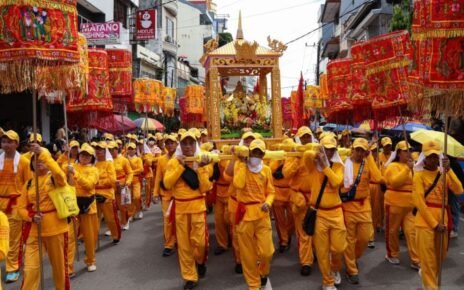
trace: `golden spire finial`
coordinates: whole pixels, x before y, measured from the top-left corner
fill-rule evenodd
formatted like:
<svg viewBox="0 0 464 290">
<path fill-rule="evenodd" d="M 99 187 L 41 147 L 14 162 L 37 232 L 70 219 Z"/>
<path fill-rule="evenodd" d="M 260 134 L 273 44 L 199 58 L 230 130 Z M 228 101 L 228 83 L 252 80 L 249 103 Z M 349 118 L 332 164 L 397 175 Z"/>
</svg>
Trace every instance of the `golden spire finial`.
<svg viewBox="0 0 464 290">
<path fill-rule="evenodd" d="M 242 25 L 242 20 L 241 11 L 240 9 L 239 14 L 238 27 L 236 37 L 237 40 L 242 40 L 244 39 Z"/>
</svg>

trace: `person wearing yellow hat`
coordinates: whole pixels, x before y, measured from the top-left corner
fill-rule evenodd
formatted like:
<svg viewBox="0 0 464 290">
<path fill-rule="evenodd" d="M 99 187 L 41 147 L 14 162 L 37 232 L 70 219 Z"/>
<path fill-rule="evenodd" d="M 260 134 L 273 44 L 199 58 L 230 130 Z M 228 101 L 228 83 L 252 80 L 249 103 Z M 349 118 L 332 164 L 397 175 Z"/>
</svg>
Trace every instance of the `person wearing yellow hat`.
<svg viewBox="0 0 464 290">
<path fill-rule="evenodd" d="M 139 219 L 143 218 L 141 199 L 141 188 L 144 169 L 143 162 L 141 158 L 136 155 L 136 151 L 137 147 L 135 143 L 129 143 L 127 147 L 127 158 L 129 161 L 132 169 L 133 177 L 131 190 L 132 198 L 132 202 L 128 209 L 127 216 L 128 220 L 127 224 L 123 225 L 123 230 L 128 230 L 130 221 L 131 221 L 135 218 Z"/>
<path fill-rule="evenodd" d="M 316 133 L 315 133 L 318 140 L 321 140 L 322 139 L 321 134 L 324 133 L 323 129 L 320 127 L 319 126 L 316 130 Z"/>
<path fill-rule="evenodd" d="M 387 190 L 385 194 L 385 212 L 386 230 L 385 237 L 387 253 L 385 259 L 391 264 L 396 265 L 400 264 L 399 256 L 400 252 L 399 245 L 399 232 L 401 227 L 405 235 L 411 262 L 410 267 L 417 270 L 420 268 L 418 255 L 416 250 L 415 239 L 415 232 L 412 196 L 413 170 L 414 162 L 411 157 L 410 152 L 411 146 L 405 141 L 401 141 L 396 144 L 395 150 L 385 164 L 386 169 L 384 175 L 386 180 Z"/>
<path fill-rule="evenodd" d="M 382 170 L 382 174 L 385 170 L 385 164 L 389 159 L 392 152 L 393 147 L 392 146 L 393 144 L 391 138 L 387 137 L 383 137 L 380 142 L 383 150 L 379 155 L 380 165 Z"/>
<path fill-rule="evenodd" d="M 31 144 L 30 148 L 33 153 L 31 161 L 31 169 L 37 173 L 38 177 L 38 184 L 33 177 L 28 181 L 23 193 L 19 198 L 17 207 L 18 213 L 25 223 L 25 227 L 28 232 L 27 239 L 25 243 L 24 270 L 24 278 L 22 284 L 21 289 L 39 289 L 40 285 L 40 265 L 38 252 L 40 247 L 45 247 L 53 272 L 53 277 L 55 288 L 63 290 L 68 289 L 69 279 L 66 262 L 67 258 L 68 234 L 68 227 L 67 220 L 59 218 L 54 204 L 49 196 L 49 192 L 55 189 L 55 187 L 61 187 L 66 185 L 66 176 L 57 163 L 53 159 L 49 152 L 38 144 Z M 40 204 L 40 214 L 36 212 L 37 207 L 36 202 L 36 195 L 39 194 Z M 41 244 L 38 243 L 38 224 L 41 224 Z M 37 165 L 34 164 L 37 157 Z"/>
<path fill-rule="evenodd" d="M 157 157 L 160 153 L 159 148 L 153 144 L 154 140 L 149 140 L 146 145 L 143 139 L 140 139 L 137 145 L 138 156 L 142 159 L 143 167 L 143 171 L 141 175 L 140 174 L 141 183 L 144 188 L 143 192 L 145 193 L 144 197 L 140 197 L 144 200 L 140 202 L 143 202 L 142 207 L 146 210 L 150 207 L 152 199 L 152 194 L 154 178 L 154 169 L 156 169 L 156 163 Z M 137 213 L 136 218 L 139 219 L 143 218 L 143 212 L 142 210 Z"/>
<path fill-rule="evenodd" d="M 274 247 L 272 239 L 272 227 L 270 217 L 270 212 L 275 195 L 275 191 L 272 180 L 272 173 L 269 167 L 263 164 L 263 160 L 266 150 L 266 146 L 264 141 L 258 139 L 251 142 L 249 158 L 246 160 L 242 157 L 238 162 L 237 170 L 234 173 L 233 182 L 234 186 L 237 190 L 236 194 L 238 203 L 236 215 L 237 232 L 244 277 L 247 283 L 249 289 L 259 289 L 267 284 L 268 276 L 270 272 L 271 262 L 274 251 Z"/>
<path fill-rule="evenodd" d="M 29 166 L 29 161 L 17 151 L 20 141 L 18 134 L 12 130 L 4 132 L 1 138 L 1 147 L 3 151 L 0 155 L 0 210 L 7 215 L 9 226 L 9 250 L 6 259 L 6 276 L 5 281 L 9 283 L 17 281 L 19 278 L 21 265 L 19 263 L 20 257 L 22 253 L 21 236 L 23 223 L 21 219 L 13 209 L 19 196 L 21 195 L 22 186 L 32 177 Z"/>
<path fill-rule="evenodd" d="M 375 234 L 376 230 L 380 231 L 383 227 L 384 211 L 384 195 L 381 190 L 380 184 L 372 181 L 370 181 L 370 200 L 372 212 L 372 219 L 374 231 L 373 231 L 369 242 L 368 243 L 368 248 L 375 249 Z M 369 149 L 370 153 L 373 157 L 377 165 L 379 165 L 378 160 L 378 146 L 377 142 L 371 142 Z"/>
<path fill-rule="evenodd" d="M 166 257 L 170 256 L 175 253 L 174 249 L 176 240 L 175 235 L 173 229 L 173 224 L 171 220 L 167 216 L 169 205 L 172 199 L 172 192 L 166 189 L 163 182 L 164 177 L 167 167 L 168 162 L 173 158 L 178 145 L 177 136 L 176 134 L 170 134 L 165 137 L 165 142 L 167 154 L 160 156 L 158 159 L 156 167 L 156 174 L 154 183 L 153 198 L 153 202 L 157 203 L 161 201 L 162 212 L 164 224 L 163 228 L 164 238 L 164 247 L 162 255 Z"/>
<path fill-rule="evenodd" d="M 116 142 L 111 142 L 108 144 L 108 148 L 113 159 L 116 175 L 117 180 L 115 183 L 116 193 L 115 191 L 115 196 L 117 208 L 120 212 L 120 222 L 123 227 L 127 226 L 126 231 L 128 228 L 128 217 L 127 213 L 128 205 L 121 205 L 121 190 L 126 187 L 130 189 L 133 179 L 133 173 L 132 168 L 128 159 L 121 154 L 121 149 Z"/>
<path fill-rule="evenodd" d="M 65 146 L 63 154 L 61 154 L 57 161 L 61 168 L 65 171 L 67 170 L 68 160 L 70 164 L 71 163 L 76 163 L 77 159 L 78 159 L 79 149 L 80 146 L 78 141 L 74 140 L 70 141 L 68 146 Z"/>
<path fill-rule="evenodd" d="M 309 276 L 312 271 L 312 265 L 314 261 L 312 242 L 312 237 L 306 234 L 303 228 L 302 224 L 311 199 L 311 181 L 312 179 L 301 157 L 292 157 L 287 159 L 286 160 L 282 172 L 285 177 L 290 179 L 290 200 L 292 204 L 292 208 L 298 245 L 298 253 L 299 261 L 301 266 L 300 273 L 303 276 Z M 298 129 L 295 139 L 303 145 L 310 144 L 313 140 L 312 132 L 308 127 L 304 126 Z"/>
<path fill-rule="evenodd" d="M 275 199 L 273 203 L 273 211 L 275 219 L 275 224 L 279 240 L 279 252 L 282 253 L 290 248 L 291 241 L 291 237 L 294 231 L 294 222 L 290 199 L 290 178 L 283 175 L 282 171 L 285 164 L 286 160 L 273 160 L 268 164 L 273 174 L 273 184 L 275 188 Z M 282 146 L 291 146 L 295 144 L 292 139 L 288 138 L 282 142 Z"/>
<path fill-rule="evenodd" d="M 108 160 L 107 152 L 108 144 L 104 141 L 100 141 L 96 148 L 96 163 L 95 165 L 99 173 L 99 178 L 96 187 L 96 194 L 98 218 L 100 221 L 103 214 L 105 223 L 109 229 L 113 240 L 113 244 L 118 244 L 121 238 L 121 229 L 116 209 L 115 196 L 116 173 L 113 160 L 112 159 Z"/>
<path fill-rule="evenodd" d="M 442 258 L 446 258 L 449 238 L 449 233 L 451 229 L 452 218 L 450 214 L 447 200 L 448 196 L 444 192 L 442 175 L 446 174 L 447 187 L 454 193 L 463 193 L 463 187 L 453 170 L 450 170 L 450 163 L 448 157 L 443 157 L 440 143 L 433 141 L 429 141 L 422 144 L 422 152 L 414 167 L 414 173 L 412 191 L 412 198 L 413 204 L 417 209 L 417 214 L 415 218 L 416 238 L 416 242 L 417 250 L 421 264 L 421 278 L 424 289 L 431 289 L 435 290 L 439 289 L 437 278 L 439 267 L 442 263 L 440 260 L 440 253 L 443 253 Z M 446 204 L 445 209 L 444 221 L 442 220 L 442 203 Z M 443 239 L 442 245 L 437 241 Z"/>
<path fill-rule="evenodd" d="M 341 134 L 340 145 L 343 148 L 351 148 L 351 131 L 347 129 L 344 129 Z"/>
<path fill-rule="evenodd" d="M 28 142 L 27 147 L 28 149 L 31 145 L 32 144 L 36 143 L 42 146 L 43 142 L 42 135 L 38 133 L 34 134 L 35 133 L 31 133 L 28 138 Z M 23 155 L 25 157 L 30 161 L 32 157 L 33 153 L 29 150 L 21 155 Z"/>
<path fill-rule="evenodd" d="M 339 270 L 332 271 L 331 264 L 331 255 L 341 255 L 345 250 L 347 245 L 346 240 L 346 226 L 345 228 L 342 206 L 342 202 L 339 195 L 339 189 L 343 182 L 343 177 L 344 165 L 337 151 L 337 142 L 334 136 L 326 136 L 319 141 L 321 145 L 320 150 L 315 150 L 307 151 L 303 157 L 303 161 L 312 179 L 311 186 L 310 207 L 317 209 L 317 215 L 313 240 L 315 249 L 318 259 L 318 263 L 322 278 L 322 286 L 324 290 L 336 290 L 335 286 L 341 284 L 341 278 Z"/>
<path fill-rule="evenodd" d="M 209 142 L 208 141 L 208 130 L 206 129 L 201 129 L 200 132 L 201 136 L 200 137 L 200 142 L 201 144 Z"/>
<path fill-rule="evenodd" d="M 166 154 L 165 143 L 165 137 L 161 132 L 157 132 L 155 135 L 156 144 L 161 151 L 161 154 Z"/>
<path fill-rule="evenodd" d="M 113 134 L 108 133 L 104 133 L 106 134 L 103 134 L 103 138 L 106 142 L 113 141 L 114 141 L 114 137 Z"/>
<path fill-rule="evenodd" d="M 192 157 L 201 153 L 194 133 L 189 131 L 181 135 L 180 141 L 180 145 L 173 158 L 168 161 L 166 171 L 163 180 L 166 190 L 171 190 L 173 199 L 171 202 L 169 216 L 175 223 L 176 236 L 177 240 L 180 269 L 182 277 L 185 282 L 184 289 L 192 289 L 196 287 L 198 283 L 198 279 L 204 277 L 206 273 L 206 265 L 208 242 L 207 235 L 205 195 L 212 188 L 212 184 L 209 179 L 209 172 L 205 166 L 210 162 L 208 156 L 203 156 L 201 162 L 197 166 L 185 160 L 186 157 Z"/>
<path fill-rule="evenodd" d="M 95 255 L 99 224 L 98 226 L 97 208 L 95 200 L 95 191 L 99 176 L 98 169 L 93 165 L 95 161 L 95 151 L 89 144 L 85 143 L 81 146 L 78 158 L 78 163 L 70 164 L 67 169 L 68 177 L 72 182 L 76 189 L 76 194 L 80 211 L 78 218 L 81 232 L 83 237 L 86 255 L 84 262 L 86 263 L 88 272 L 92 272 L 96 271 L 96 257 Z"/>
<path fill-rule="evenodd" d="M 346 269 L 346 276 L 348 281 L 353 284 L 359 284 L 359 275 L 357 261 L 362 255 L 367 246 L 372 234 L 373 229 L 372 224 L 372 215 L 370 203 L 368 200 L 369 194 L 369 181 L 384 183 L 384 180 L 372 157 L 369 153 L 369 142 L 363 138 L 356 138 L 353 143 L 353 151 L 351 157 L 346 159 L 344 173 L 344 184 L 340 194 L 342 198 L 345 224 L 347 231 L 347 240 L 348 244 L 344 254 Z M 341 269 L 341 262 L 339 255 L 334 255 L 334 263 L 337 270 Z"/>
</svg>

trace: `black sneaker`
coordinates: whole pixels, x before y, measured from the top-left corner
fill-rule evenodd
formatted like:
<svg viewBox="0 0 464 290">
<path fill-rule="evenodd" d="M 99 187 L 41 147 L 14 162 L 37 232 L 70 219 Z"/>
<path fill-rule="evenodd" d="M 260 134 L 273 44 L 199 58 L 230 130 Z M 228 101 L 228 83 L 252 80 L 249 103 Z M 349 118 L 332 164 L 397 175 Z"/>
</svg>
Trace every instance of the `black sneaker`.
<svg viewBox="0 0 464 290">
<path fill-rule="evenodd" d="M 204 278 L 206 274 L 207 268 L 205 264 L 197 264 L 197 269 L 198 275 L 200 278 Z"/>
<path fill-rule="evenodd" d="M 279 253 L 283 253 L 289 249 L 289 246 L 287 245 L 280 245 L 279 248 Z"/>
<path fill-rule="evenodd" d="M 187 281 L 184 286 L 184 289 L 189 290 L 187 289 L 192 289 L 197 288 L 195 287 L 199 284 L 197 282 L 191 281 Z"/>
<path fill-rule="evenodd" d="M 120 240 L 116 239 L 115 238 L 112 242 L 113 245 L 115 245 L 119 244 Z"/>
<path fill-rule="evenodd" d="M 301 267 L 300 274 L 303 276 L 307 276 L 311 275 L 311 270 L 312 272 L 311 266 L 307 265 L 305 265 Z"/>
<path fill-rule="evenodd" d="M 349 283 L 357 285 L 358 283 L 359 285 L 359 276 L 357 275 L 352 275 L 346 274 L 346 277 Z"/>
<path fill-rule="evenodd" d="M 169 248 L 165 248 L 163 251 L 162 257 L 163 255 L 163 257 L 167 257 L 173 255 L 175 251 L 174 250 Z"/>
<path fill-rule="evenodd" d="M 375 249 L 375 241 L 369 241 L 368 244 L 368 248 L 373 249 Z"/>
<path fill-rule="evenodd" d="M 243 272 L 242 265 L 240 264 L 236 264 L 235 267 L 235 273 L 238 274 L 243 274 Z"/>
<path fill-rule="evenodd" d="M 217 255 L 221 255 L 227 251 L 227 250 L 221 247 L 217 247 L 214 252 L 214 255 L 219 256 Z"/>
<path fill-rule="evenodd" d="M 268 281 L 268 277 L 266 275 L 265 277 L 261 277 L 261 285 L 262 287 L 266 286 Z"/>
</svg>

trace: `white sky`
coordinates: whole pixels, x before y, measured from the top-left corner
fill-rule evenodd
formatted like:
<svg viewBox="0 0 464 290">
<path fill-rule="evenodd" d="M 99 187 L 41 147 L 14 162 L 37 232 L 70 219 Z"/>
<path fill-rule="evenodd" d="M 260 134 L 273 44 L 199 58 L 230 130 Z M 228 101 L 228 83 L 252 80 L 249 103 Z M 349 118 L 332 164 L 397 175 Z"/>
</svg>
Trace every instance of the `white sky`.
<svg viewBox="0 0 464 290">
<path fill-rule="evenodd" d="M 318 27 L 318 14 L 321 4 L 326 1 L 323 0 L 216 0 L 218 14 L 229 14 L 228 29 L 235 39 L 238 22 L 239 9 L 242 11 L 242 21 L 244 33 L 244 38 L 249 41 L 255 40 L 261 45 L 267 47 L 267 36 L 285 43 L 306 33 Z M 315 67 L 317 55 L 317 48 L 312 44 L 317 44 L 321 31 L 317 31 L 289 45 L 280 61 L 281 77 L 282 97 L 288 97 L 292 89 L 296 90 L 301 70 L 303 73 L 303 78 L 308 81 L 307 85 L 315 83 Z M 312 46 L 307 48 L 305 43 Z"/>
</svg>

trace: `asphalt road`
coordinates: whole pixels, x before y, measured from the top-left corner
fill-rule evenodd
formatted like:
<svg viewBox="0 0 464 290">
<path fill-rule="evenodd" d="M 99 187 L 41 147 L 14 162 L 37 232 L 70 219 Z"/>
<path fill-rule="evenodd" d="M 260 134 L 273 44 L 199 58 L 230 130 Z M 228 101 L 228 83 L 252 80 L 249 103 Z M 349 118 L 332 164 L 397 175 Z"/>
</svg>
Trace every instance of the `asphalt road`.
<svg viewBox="0 0 464 290">
<path fill-rule="evenodd" d="M 75 267 L 77 275 L 71 282 L 71 288 L 77 290 L 123 290 L 167 290 L 182 289 L 183 283 L 180 274 L 176 255 L 166 258 L 162 257 L 163 244 L 161 211 L 158 204 L 145 212 L 145 216 L 143 220 L 132 223 L 129 231 L 124 232 L 120 245 L 112 246 L 110 238 L 101 236 L 100 248 L 97 254 L 97 272 L 88 273 L 82 260 L 83 254 L 83 245 L 80 245 L 81 261 L 76 263 Z M 417 272 L 409 268 L 409 260 L 402 240 L 401 266 L 392 266 L 384 260 L 385 251 L 384 236 L 381 232 L 376 237 L 376 249 L 367 249 L 364 256 L 359 260 L 360 274 L 360 285 L 354 286 L 344 280 L 339 289 L 420 289 L 421 283 Z M 272 265 L 270 281 L 265 289 L 321 289 L 321 277 L 315 262 L 312 275 L 308 277 L 302 277 L 299 273 L 299 267 L 295 239 L 290 250 L 284 254 L 276 253 Z M 231 250 L 220 256 L 209 255 L 207 275 L 201 280 L 197 289 L 225 289 L 238 290 L 247 288 L 243 277 L 234 273 L 234 266 Z M 449 253 L 444 265 L 442 290 L 464 289 L 464 236 L 461 231 L 460 238 L 451 241 Z M 45 258 L 45 289 L 53 289 L 50 268 Z M 213 216 L 209 215 L 208 219 L 211 237 L 210 253 L 214 251 L 215 245 Z M 7 290 L 20 289 L 20 282 L 2 286 Z"/>
</svg>

